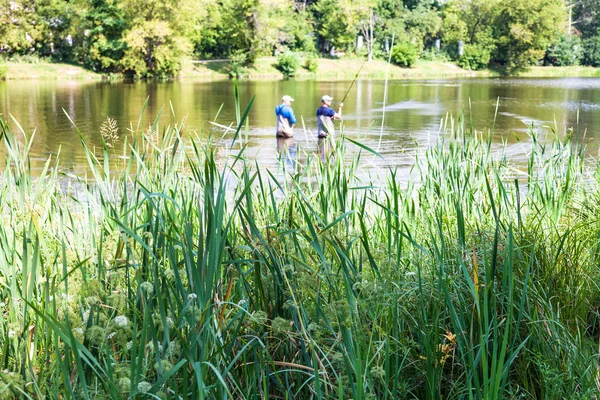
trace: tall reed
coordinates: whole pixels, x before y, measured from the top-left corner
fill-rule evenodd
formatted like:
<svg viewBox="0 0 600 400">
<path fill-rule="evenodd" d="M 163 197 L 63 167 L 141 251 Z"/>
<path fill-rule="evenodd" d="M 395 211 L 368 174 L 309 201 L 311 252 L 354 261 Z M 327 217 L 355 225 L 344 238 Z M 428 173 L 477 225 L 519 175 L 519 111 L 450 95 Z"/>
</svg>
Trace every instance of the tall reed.
<svg viewBox="0 0 600 400">
<path fill-rule="evenodd" d="M 597 283 L 600 242 L 598 164 L 586 161 L 583 148 L 569 137 L 544 144 L 532 133 L 528 166 L 521 171 L 502 151 L 493 150 L 490 137 L 474 132 L 461 117 L 447 121 L 438 142 L 417 154 L 410 182 L 403 182 L 394 168 L 373 181 L 360 174 L 362 153 L 378 153 L 343 134 L 324 159 L 310 155 L 306 163 L 281 175 L 257 166 L 245 157 L 248 107 L 242 112 L 238 101 L 237 128 L 231 142 L 187 132 L 184 124 L 159 128 L 158 119 L 145 131 L 134 129 L 134 138 L 119 155 L 112 146 L 92 150 L 81 138 L 89 166 L 88 174 L 70 180 L 61 175 L 58 160 L 49 160 L 42 174 L 34 174 L 28 164 L 31 139 L 1 121 L 2 137 L 7 154 L 0 192 L 3 222 L 0 226 L 0 398 L 122 399 L 127 398 L 387 398 L 595 398 L 597 390 L 600 292 Z M 358 147 L 358 156 L 348 159 L 347 146 Z"/>
</svg>

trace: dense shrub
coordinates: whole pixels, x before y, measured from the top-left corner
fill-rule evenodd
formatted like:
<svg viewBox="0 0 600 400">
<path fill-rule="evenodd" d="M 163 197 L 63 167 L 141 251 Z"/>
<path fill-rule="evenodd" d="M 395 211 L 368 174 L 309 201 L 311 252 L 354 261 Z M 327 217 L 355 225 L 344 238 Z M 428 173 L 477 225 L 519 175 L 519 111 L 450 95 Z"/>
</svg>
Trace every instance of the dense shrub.
<svg viewBox="0 0 600 400">
<path fill-rule="evenodd" d="M 566 66 L 579 65 L 581 59 L 583 55 L 583 48 L 581 40 L 578 36 L 574 35 L 569 36 L 565 35 L 561 35 L 556 43 L 548 48 L 546 54 L 546 64 L 557 66 Z"/>
<path fill-rule="evenodd" d="M 582 63 L 589 66 L 600 67 L 600 30 L 597 35 L 586 39 L 583 42 L 583 52 Z"/>
<path fill-rule="evenodd" d="M 317 71 L 318 67 L 318 60 L 317 58 L 313 56 L 308 56 L 310 57 L 307 57 L 304 64 L 304 68 L 313 73 Z"/>
<path fill-rule="evenodd" d="M 408 41 L 404 41 L 399 43 L 395 45 L 392 51 L 392 55 L 391 59 L 393 63 L 403 67 L 407 67 L 409 68 L 413 66 L 419 57 L 419 51 L 418 47 L 414 44 Z"/>
<path fill-rule="evenodd" d="M 249 65 L 249 61 L 245 52 L 241 51 L 233 51 L 230 56 L 230 61 L 228 69 L 228 73 L 231 78 L 240 78 L 246 74 L 246 69 L 245 67 Z"/>
<path fill-rule="evenodd" d="M 434 61 L 445 62 L 449 60 L 448 56 L 445 52 L 439 51 L 434 48 L 428 48 L 421 53 L 419 57 L 421 60 L 430 61 Z"/>
<path fill-rule="evenodd" d="M 465 69 L 472 70 L 478 70 L 487 67 L 490 61 L 491 56 L 491 52 L 489 48 L 480 44 L 466 44 L 464 47 L 463 54 L 459 60 L 459 66 Z"/>
<path fill-rule="evenodd" d="M 300 66 L 300 62 L 297 55 L 290 52 L 286 52 L 278 57 L 277 62 L 275 66 L 278 70 L 282 72 L 285 78 L 290 78 L 295 75 L 297 70 Z"/>
</svg>

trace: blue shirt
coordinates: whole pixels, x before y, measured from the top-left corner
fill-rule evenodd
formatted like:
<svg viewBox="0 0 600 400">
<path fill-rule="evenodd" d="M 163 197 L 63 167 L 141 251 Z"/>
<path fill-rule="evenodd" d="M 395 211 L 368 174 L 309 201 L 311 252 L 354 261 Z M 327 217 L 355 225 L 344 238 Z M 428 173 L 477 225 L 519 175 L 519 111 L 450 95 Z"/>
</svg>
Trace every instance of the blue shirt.
<svg viewBox="0 0 600 400">
<path fill-rule="evenodd" d="M 335 114 L 335 111 L 329 107 L 324 105 L 317 109 L 316 115 L 317 117 L 324 116 L 332 118 Z"/>
<path fill-rule="evenodd" d="M 278 104 L 280 105 L 276 106 L 275 111 L 276 116 L 280 115 L 288 119 L 291 125 L 296 124 L 296 119 L 293 111 L 291 107 L 287 105 L 283 104 Z"/>
</svg>

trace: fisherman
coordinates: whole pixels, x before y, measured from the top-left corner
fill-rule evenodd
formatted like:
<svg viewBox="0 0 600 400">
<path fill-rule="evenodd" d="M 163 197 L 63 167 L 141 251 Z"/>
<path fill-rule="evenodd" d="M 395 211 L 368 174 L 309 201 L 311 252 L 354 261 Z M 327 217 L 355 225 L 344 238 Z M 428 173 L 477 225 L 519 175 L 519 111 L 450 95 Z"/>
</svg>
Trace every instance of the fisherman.
<svg viewBox="0 0 600 400">
<path fill-rule="evenodd" d="M 290 96 L 285 94 L 282 98 L 282 103 L 275 108 L 275 112 L 277 119 L 277 131 L 276 133 L 277 137 L 289 138 L 293 137 L 294 131 L 294 127 L 296 120 L 291 104 L 295 100 Z"/>
<path fill-rule="evenodd" d="M 317 117 L 318 130 L 318 134 L 319 138 L 324 138 L 331 134 L 333 135 L 335 132 L 334 123 L 334 119 L 342 119 L 342 111 L 343 103 L 340 103 L 338 107 L 337 112 L 330 108 L 333 98 L 328 95 L 324 95 L 321 99 L 322 106 L 317 109 L 316 115 Z"/>
</svg>

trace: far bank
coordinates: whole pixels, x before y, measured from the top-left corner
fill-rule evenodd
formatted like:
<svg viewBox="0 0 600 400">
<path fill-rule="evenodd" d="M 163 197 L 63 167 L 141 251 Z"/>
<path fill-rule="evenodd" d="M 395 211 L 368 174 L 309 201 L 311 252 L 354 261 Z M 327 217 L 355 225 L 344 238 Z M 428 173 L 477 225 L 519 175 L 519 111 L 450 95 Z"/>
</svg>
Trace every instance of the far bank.
<svg viewBox="0 0 600 400">
<path fill-rule="evenodd" d="M 299 67 L 293 79 L 328 81 L 353 79 L 360 70 L 359 77 L 365 79 L 423 79 L 458 78 L 499 77 L 503 74 L 491 69 L 477 71 L 465 70 L 451 62 L 429 61 L 419 60 L 413 68 L 404 68 L 379 60 L 374 60 L 363 65 L 364 59 L 339 59 L 321 58 L 316 60 L 317 65 L 316 72 L 311 72 L 304 67 Z M 252 67 L 235 68 L 229 60 L 186 60 L 178 77 L 172 79 L 187 80 L 216 81 L 231 79 L 233 69 L 239 80 L 258 81 L 281 80 L 285 77 L 275 66 L 277 58 L 259 58 Z M 46 62 L 32 63 L 13 63 L 9 62 L 4 65 L 4 80 L 74 80 L 78 81 L 101 80 L 120 80 L 127 78 L 122 75 L 107 75 L 88 70 L 76 65 Z M 536 66 L 510 76 L 547 78 L 558 77 L 600 77 L 600 69 L 581 66 L 557 67 Z"/>
</svg>

